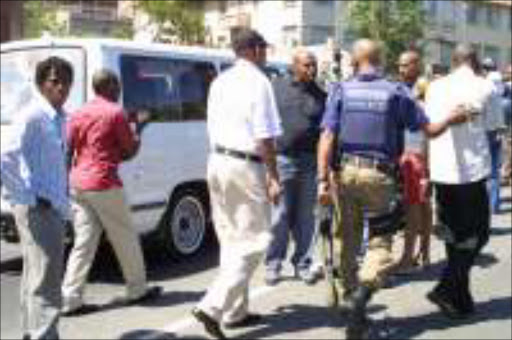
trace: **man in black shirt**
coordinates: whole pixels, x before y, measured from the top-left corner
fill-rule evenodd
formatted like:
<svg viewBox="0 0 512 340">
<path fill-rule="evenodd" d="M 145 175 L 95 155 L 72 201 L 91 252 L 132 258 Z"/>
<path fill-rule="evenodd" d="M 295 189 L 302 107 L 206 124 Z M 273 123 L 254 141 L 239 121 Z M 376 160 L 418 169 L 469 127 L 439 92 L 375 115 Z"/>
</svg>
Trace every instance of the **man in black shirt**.
<svg viewBox="0 0 512 340">
<path fill-rule="evenodd" d="M 316 186 L 316 148 L 320 132 L 320 124 L 327 94 L 315 83 L 317 72 L 317 63 L 315 57 L 303 49 L 294 54 L 292 75 L 288 77 L 275 79 L 273 85 L 278 108 L 281 118 L 283 134 L 278 140 L 277 148 L 278 154 L 278 169 L 284 190 L 284 196 L 278 205 L 274 206 L 272 215 L 273 233 L 273 240 L 267 252 L 266 261 L 266 281 L 268 285 L 276 285 L 280 278 L 282 262 L 286 257 L 289 236 L 290 231 L 296 244 L 294 254 L 291 261 L 295 269 L 295 275 L 308 284 L 314 284 L 315 276 L 311 270 L 314 228 L 314 219 L 313 208 L 315 204 Z"/>
</svg>

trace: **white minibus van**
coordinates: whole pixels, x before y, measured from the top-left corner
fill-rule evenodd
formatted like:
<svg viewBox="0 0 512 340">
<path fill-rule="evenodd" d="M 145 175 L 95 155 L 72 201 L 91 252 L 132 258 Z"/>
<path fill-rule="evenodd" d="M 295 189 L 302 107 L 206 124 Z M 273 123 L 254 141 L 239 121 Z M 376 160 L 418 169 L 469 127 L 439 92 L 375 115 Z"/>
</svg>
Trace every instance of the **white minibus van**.
<svg viewBox="0 0 512 340">
<path fill-rule="evenodd" d="M 136 228 L 141 235 L 153 233 L 170 254 L 185 256 L 195 254 L 205 243 L 211 230 L 207 187 L 205 182 L 208 147 L 205 118 L 207 94 L 210 84 L 217 74 L 234 63 L 234 57 L 231 52 L 197 47 L 178 47 L 165 44 L 145 43 L 107 39 L 46 39 L 12 42 L 1 44 L 1 139 L 8 138 L 11 120 L 19 111 L 19 107 L 29 100 L 34 90 L 34 70 L 37 63 L 49 56 L 59 56 L 72 63 L 74 70 L 74 81 L 65 108 L 70 114 L 93 97 L 91 79 L 94 72 L 103 68 L 111 69 L 118 75 L 123 87 L 120 102 L 128 115 L 142 113 L 149 114 L 151 119 L 143 131 L 140 150 L 134 158 L 121 166 L 120 172 Z M 2 199 L 0 223 L 2 238 L 14 242 L 17 238 L 10 206 Z M 285 74 L 287 66 L 285 62 L 269 61 L 267 70 L 270 77 Z"/>
</svg>

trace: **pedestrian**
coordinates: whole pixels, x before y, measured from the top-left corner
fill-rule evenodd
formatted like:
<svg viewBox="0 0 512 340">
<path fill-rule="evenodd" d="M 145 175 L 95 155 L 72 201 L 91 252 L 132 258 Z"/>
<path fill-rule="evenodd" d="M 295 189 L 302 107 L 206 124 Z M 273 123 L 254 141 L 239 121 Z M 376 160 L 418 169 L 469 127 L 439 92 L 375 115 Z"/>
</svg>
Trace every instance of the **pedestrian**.
<svg viewBox="0 0 512 340">
<path fill-rule="evenodd" d="M 422 131 L 419 131 L 405 133 L 405 148 L 400 160 L 400 171 L 402 178 L 403 193 L 406 211 L 406 227 L 404 231 L 404 245 L 401 257 L 397 263 L 395 269 L 397 274 L 410 272 L 417 262 L 423 266 L 430 265 L 430 242 L 432 227 L 432 213 L 430 205 L 427 160 L 427 141 Z M 401 54 L 398 62 L 400 81 L 411 91 L 410 95 L 422 105 L 425 88 L 420 89 L 422 80 L 420 79 L 421 69 L 421 57 L 417 51 L 406 51 Z M 420 241 L 419 254 L 415 255 L 415 247 L 418 236 Z"/>
<path fill-rule="evenodd" d="M 316 59 L 313 54 L 304 50 L 299 50 L 294 54 L 292 70 L 294 74 L 290 77 L 274 79 L 273 86 L 277 105 L 282 123 L 283 134 L 277 141 L 277 164 L 279 175 L 283 185 L 283 198 L 272 210 L 272 228 L 273 238 L 266 254 L 266 284 L 275 286 L 281 278 L 282 263 L 286 258 L 289 236 L 290 232 L 295 244 L 295 249 L 291 261 L 295 269 L 295 275 L 307 284 L 314 284 L 316 276 L 311 267 L 314 255 L 315 246 L 313 240 L 315 223 L 313 210 L 316 200 L 316 146 L 319 138 L 321 117 L 324 111 L 326 94 L 315 82 L 317 71 Z"/>
<path fill-rule="evenodd" d="M 67 99 L 73 79 L 73 69 L 70 63 L 58 57 L 50 57 L 37 64 L 35 74 L 37 88 L 31 101 L 25 105 L 17 115 L 13 127 L 13 133 L 2 147 L 0 166 L 1 181 L 7 192 L 7 200 L 12 203 L 16 224 L 20 238 L 23 267 L 21 282 L 21 326 L 24 339 L 59 339 L 58 327 L 61 298 L 60 289 L 62 272 L 64 228 L 68 213 L 69 203 L 66 164 L 66 150 L 64 134 L 65 115 L 63 106 Z"/>
<path fill-rule="evenodd" d="M 472 114 L 470 121 L 453 128 L 438 138 L 430 141 L 429 150 L 430 178 L 435 187 L 440 226 L 443 230 L 447 259 L 447 264 L 437 285 L 427 296 L 430 301 L 435 304 L 449 317 L 456 318 L 468 316 L 474 312 L 474 304 L 470 286 L 470 271 L 479 253 L 488 241 L 489 235 L 490 214 L 486 186 L 486 180 L 490 173 L 491 169 L 488 141 L 486 137 L 486 116 L 492 114 L 492 96 L 493 88 L 490 83 L 478 75 L 479 62 L 475 51 L 464 45 L 458 45 L 452 55 L 452 71 L 447 77 L 431 83 L 426 99 L 426 113 L 432 121 L 440 121 L 449 115 L 449 110 L 459 105 L 464 105 Z"/>
<path fill-rule="evenodd" d="M 505 123 L 507 132 L 505 133 L 504 160 L 502 170 L 503 185 L 510 186 L 512 183 L 512 115 L 512 65 L 510 64 L 506 67 L 503 78 L 504 82 L 504 89 L 502 101 L 503 110 L 505 115 Z"/>
<path fill-rule="evenodd" d="M 237 57 L 235 65 L 220 75 L 213 82 L 209 94 L 207 123 L 211 148 L 212 152 L 209 157 L 207 178 L 208 182 L 215 230 L 220 244 L 220 267 L 218 276 L 206 294 L 192 312 L 195 318 L 202 323 L 209 334 L 217 338 L 225 338 L 220 322 L 227 328 L 243 327 L 258 322 L 262 317 L 257 314 L 249 313 L 249 282 L 253 275 L 271 241 L 271 204 L 277 204 L 282 190 L 276 165 L 275 138 L 282 134 L 281 124 L 271 83 L 262 70 L 266 61 L 266 49 L 268 45 L 262 36 L 254 30 L 243 29 L 233 38 L 233 48 Z"/>
<path fill-rule="evenodd" d="M 392 237 L 398 225 L 400 194 L 398 188 L 398 158 L 403 149 L 403 133 L 406 128 L 415 131 L 422 129 L 428 136 L 433 137 L 440 135 L 450 126 L 467 119 L 467 115 L 459 107 L 447 118 L 435 124 L 429 123 L 427 118 L 403 85 L 386 80 L 380 71 L 380 49 L 378 44 L 371 40 L 363 39 L 357 41 L 354 46 L 353 57 L 357 72 L 353 79 L 333 85 L 329 92 L 322 124 L 323 131 L 320 139 L 318 153 L 318 194 L 319 204 L 327 205 L 333 200 L 328 177 L 330 160 L 339 153 L 340 169 L 336 175 L 338 184 L 333 198 L 341 200 L 342 212 L 342 245 L 351 256 L 347 263 L 346 272 L 353 288 L 347 332 L 347 339 L 361 339 L 367 332 L 366 306 L 374 292 L 381 287 L 388 271 L 392 266 Z M 357 278 L 357 266 L 355 262 L 356 246 L 354 239 L 354 212 L 358 210 L 364 210 L 369 226 L 369 245 Z"/>
<path fill-rule="evenodd" d="M 501 75 L 497 70 L 496 63 L 490 58 L 485 58 L 482 64 L 482 75 L 493 85 L 492 102 L 493 107 L 492 114 L 487 115 L 486 123 L 487 135 L 491 157 L 491 175 L 489 179 L 488 186 L 491 209 L 493 213 L 499 213 L 501 202 L 500 196 L 502 156 L 503 148 L 502 137 L 505 124 L 505 114 L 501 103 L 505 87 Z"/>
<path fill-rule="evenodd" d="M 99 70 L 93 76 L 92 84 L 96 96 L 71 116 L 67 131 L 67 139 L 70 163 L 70 179 L 71 193 L 74 201 L 72 206 L 74 233 L 74 244 L 69 256 L 62 287 L 63 303 L 62 312 L 64 316 L 78 315 L 98 310 L 98 306 L 84 303 L 83 298 L 87 280 L 103 230 L 114 250 L 126 283 L 126 298 L 120 301 L 127 305 L 144 302 L 158 297 L 162 290 L 160 286 L 148 287 L 143 256 L 138 235 L 131 220 L 130 211 L 125 200 L 121 180 L 118 173 L 120 163 L 129 159 L 136 155 L 140 144 L 140 136 L 132 130 L 123 110 L 117 103 L 121 89 L 117 75 L 108 70 Z"/>
</svg>

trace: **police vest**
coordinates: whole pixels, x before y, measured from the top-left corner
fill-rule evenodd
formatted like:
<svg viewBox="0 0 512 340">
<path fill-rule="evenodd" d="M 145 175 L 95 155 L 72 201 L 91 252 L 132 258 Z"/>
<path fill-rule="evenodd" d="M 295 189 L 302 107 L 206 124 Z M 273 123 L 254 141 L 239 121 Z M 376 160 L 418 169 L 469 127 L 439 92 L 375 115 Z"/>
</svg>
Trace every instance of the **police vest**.
<svg viewBox="0 0 512 340">
<path fill-rule="evenodd" d="M 401 132 L 397 123 L 393 116 L 394 112 L 397 108 L 395 102 L 398 84 L 378 77 L 376 80 L 370 81 L 351 80 L 342 84 L 341 94 L 342 98 L 340 128 L 340 135 L 338 139 L 340 155 L 351 154 L 381 159 L 387 161 L 395 161 L 400 149 L 399 137 Z"/>
</svg>

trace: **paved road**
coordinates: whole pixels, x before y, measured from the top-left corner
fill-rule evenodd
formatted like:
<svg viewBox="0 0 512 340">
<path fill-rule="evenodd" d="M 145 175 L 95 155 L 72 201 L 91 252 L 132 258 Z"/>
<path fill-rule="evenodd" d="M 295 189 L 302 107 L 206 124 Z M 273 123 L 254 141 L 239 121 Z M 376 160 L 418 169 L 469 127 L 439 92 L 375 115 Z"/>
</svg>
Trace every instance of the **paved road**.
<svg viewBox="0 0 512 340">
<path fill-rule="evenodd" d="M 407 277 L 393 280 L 390 287 L 380 292 L 374 299 L 370 309 L 379 337 L 398 339 L 512 339 L 512 277 L 511 264 L 512 235 L 510 206 L 510 191 L 508 191 L 507 213 L 493 216 L 493 231 L 491 240 L 473 273 L 473 284 L 478 312 L 471 320 L 455 323 L 446 320 L 423 297 L 431 289 L 443 263 L 442 243 L 433 240 L 433 266 L 427 271 Z M 123 286 L 116 263 L 108 249 L 100 253 L 95 264 L 87 295 L 88 301 L 104 304 L 105 308 L 101 311 L 87 316 L 63 319 L 61 325 L 62 337 L 68 339 L 139 339 L 208 338 L 201 327 L 188 314 L 200 297 L 216 275 L 217 253 L 215 249 L 206 250 L 191 260 L 175 262 L 163 259 L 151 249 L 145 250 L 153 254 L 147 259 L 150 279 L 164 287 L 165 293 L 162 298 L 150 305 L 125 308 L 110 303 L 113 298 L 123 293 Z M 267 315 L 263 323 L 253 328 L 228 333 L 229 336 L 248 339 L 260 338 L 277 339 L 287 338 L 306 339 L 343 339 L 346 315 L 339 312 L 334 312 L 324 307 L 325 282 L 321 282 L 311 288 L 291 279 L 291 267 L 286 270 L 290 277 L 275 288 L 265 287 L 261 267 L 252 283 L 251 305 L 254 310 Z M 19 339 L 19 313 L 18 294 L 21 265 L 17 248 L 2 243 L 0 273 L 1 295 L 1 339 Z M 401 248 L 397 241 L 397 251 Z"/>
</svg>

